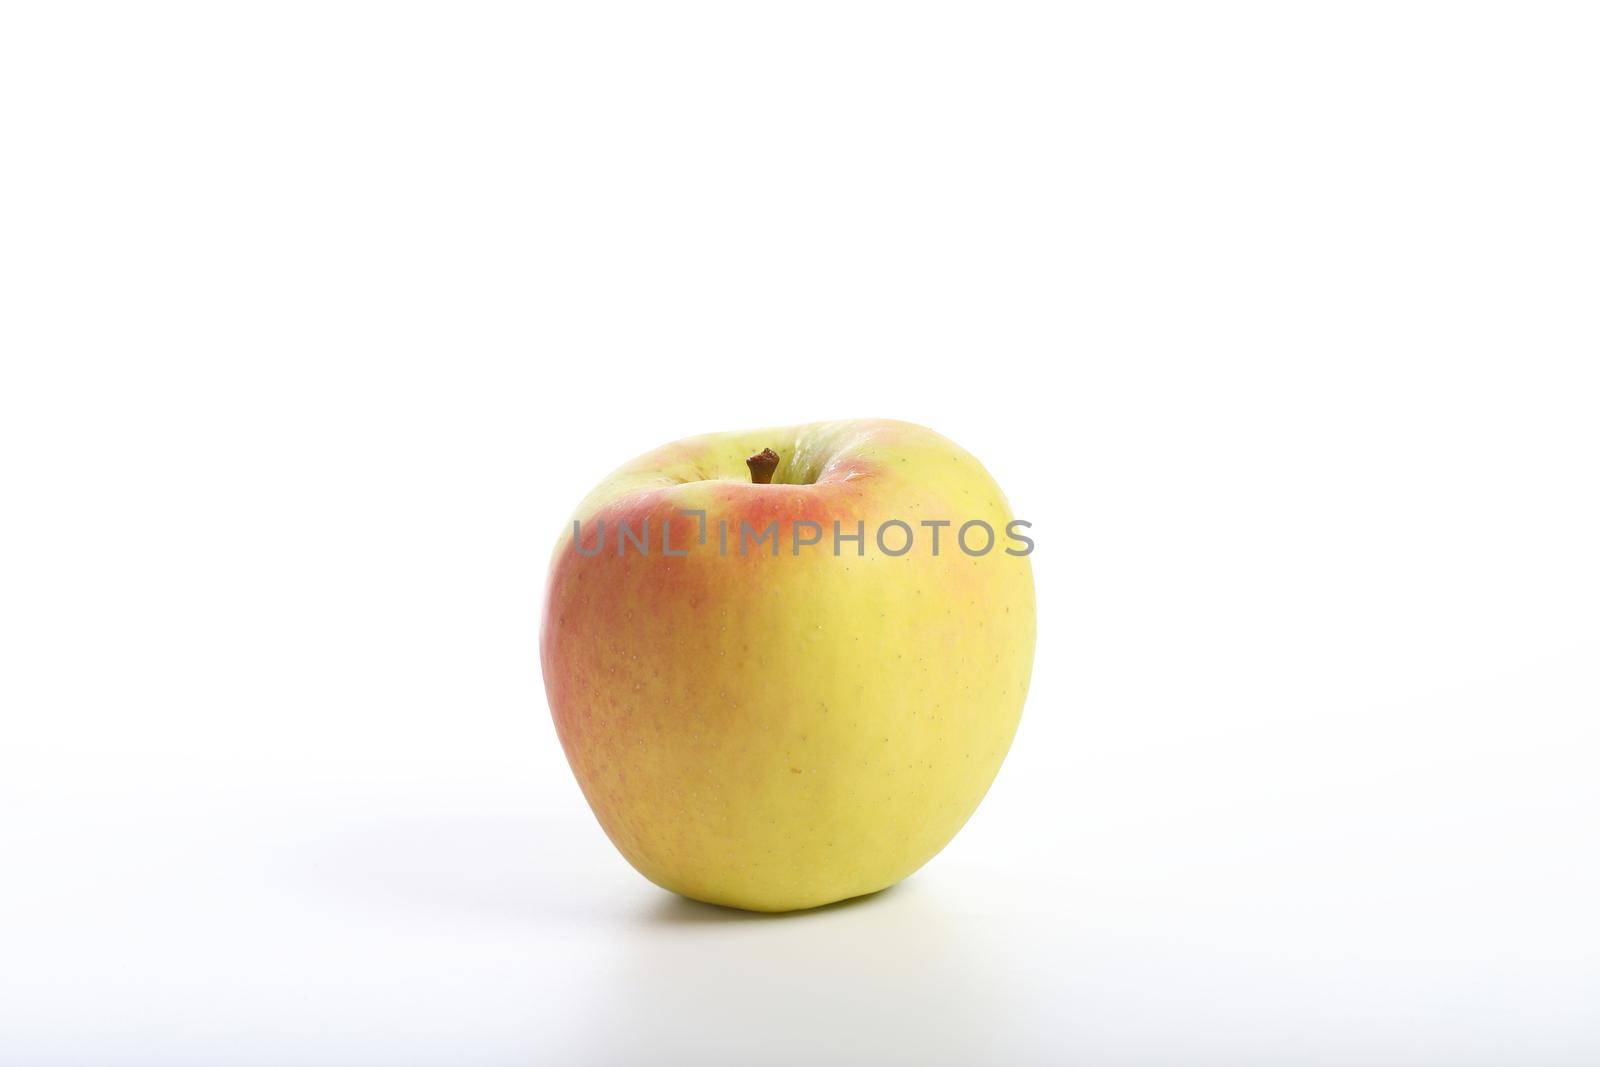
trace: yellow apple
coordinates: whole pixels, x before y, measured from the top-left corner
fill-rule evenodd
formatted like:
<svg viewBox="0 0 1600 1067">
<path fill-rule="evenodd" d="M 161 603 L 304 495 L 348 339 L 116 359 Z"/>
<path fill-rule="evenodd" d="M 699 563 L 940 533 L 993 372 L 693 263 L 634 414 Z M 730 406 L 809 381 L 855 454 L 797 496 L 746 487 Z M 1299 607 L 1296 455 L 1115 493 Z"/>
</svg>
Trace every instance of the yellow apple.
<svg viewBox="0 0 1600 1067">
<path fill-rule="evenodd" d="M 1016 522 L 996 483 L 971 455 L 928 428 L 869 419 L 709 435 L 667 445 L 617 469 L 581 503 L 552 557 L 541 635 L 542 670 L 557 731 L 579 785 L 606 833 L 629 863 L 656 884 L 701 901 L 761 911 L 801 909 L 874 892 L 904 879 L 944 847 L 974 812 L 1010 747 L 1028 687 L 1035 641 L 1035 608 L 1026 523 Z"/>
</svg>

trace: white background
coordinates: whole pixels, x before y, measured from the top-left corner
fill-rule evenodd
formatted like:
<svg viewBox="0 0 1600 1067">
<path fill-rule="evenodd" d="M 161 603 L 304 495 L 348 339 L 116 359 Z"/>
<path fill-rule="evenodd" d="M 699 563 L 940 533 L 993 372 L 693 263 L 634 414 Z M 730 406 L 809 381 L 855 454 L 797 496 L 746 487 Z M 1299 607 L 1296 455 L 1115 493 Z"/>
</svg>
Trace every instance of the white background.
<svg viewBox="0 0 1600 1067">
<path fill-rule="evenodd" d="M 1600 24 L 1585 5 L 528 5 L 7 5 L 0 28 L 0 1062 L 19 1065 L 700 1063 L 1592 1064 L 1600 1060 L 1600 493 L 1600 194 Z M 677 900 L 633 874 L 602 836 L 565 767 L 544 703 L 535 647 L 544 565 L 570 507 L 610 468 L 660 442 L 701 432 L 861 414 L 933 425 L 984 460 L 1038 536 L 1039 654 L 1023 727 L 991 795 L 955 843 L 906 884 L 865 902 L 785 918 L 752 917 Z"/>
</svg>

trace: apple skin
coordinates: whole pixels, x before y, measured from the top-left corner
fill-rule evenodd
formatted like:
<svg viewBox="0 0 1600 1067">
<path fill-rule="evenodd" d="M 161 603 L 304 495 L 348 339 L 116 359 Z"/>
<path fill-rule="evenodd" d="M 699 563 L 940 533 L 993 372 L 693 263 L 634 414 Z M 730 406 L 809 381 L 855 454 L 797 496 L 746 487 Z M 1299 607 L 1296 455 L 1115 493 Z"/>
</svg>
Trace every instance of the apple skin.
<svg viewBox="0 0 1600 1067">
<path fill-rule="evenodd" d="M 948 843 L 974 811 L 993 780 L 1015 734 L 1028 686 L 1035 642 L 1035 602 L 1030 562 L 1005 534 L 1012 515 L 996 483 L 973 457 L 933 431 L 907 423 L 871 419 L 711 435 L 669 444 L 614 471 L 577 509 L 585 548 L 593 549 L 599 520 L 607 527 L 603 551 L 589 557 L 574 550 L 570 521 L 552 559 L 541 632 L 542 669 L 555 726 L 578 783 L 602 827 L 627 861 L 657 885 L 701 901 L 762 912 L 809 908 L 881 890 L 913 873 Z M 884 554 L 874 537 L 880 523 L 896 518 L 914 528 L 913 548 L 901 557 Z M 992 551 L 972 557 L 955 543 L 958 526 L 981 518 L 996 532 Z M 781 456 L 772 485 L 752 484 L 744 460 L 767 447 Z M 649 519 L 650 553 L 616 552 L 616 522 L 637 530 Z M 763 542 L 739 552 L 739 523 L 779 526 L 779 553 Z M 823 543 L 792 550 L 796 522 L 821 523 Z M 833 552 L 833 522 L 847 535 L 865 523 L 864 553 L 848 540 Z M 948 520 L 935 556 L 924 520 Z M 718 553 L 718 520 L 730 528 L 728 554 Z M 699 545 L 700 520 L 682 510 L 706 511 L 707 541 Z M 683 557 L 661 553 L 662 529 L 669 524 L 671 548 Z M 884 542 L 897 551 L 905 534 L 891 527 Z M 968 546 L 982 547 L 982 530 L 973 529 Z"/>
</svg>

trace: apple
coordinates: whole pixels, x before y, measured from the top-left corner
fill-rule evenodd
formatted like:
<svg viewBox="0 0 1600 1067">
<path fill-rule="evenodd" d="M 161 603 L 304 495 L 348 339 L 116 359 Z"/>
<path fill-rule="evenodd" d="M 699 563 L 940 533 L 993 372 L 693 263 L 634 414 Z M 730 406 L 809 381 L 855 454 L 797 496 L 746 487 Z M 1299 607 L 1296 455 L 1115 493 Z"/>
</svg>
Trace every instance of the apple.
<svg viewBox="0 0 1600 1067">
<path fill-rule="evenodd" d="M 612 843 L 639 872 L 662 887 L 701 901 L 759 911 L 799 910 L 881 890 L 913 873 L 946 845 L 975 811 L 1012 743 L 1028 688 L 1035 641 L 1035 606 L 1026 523 L 1014 520 L 995 481 L 969 453 L 927 428 L 891 420 L 860 420 L 700 436 L 664 446 L 615 470 L 580 505 L 553 555 L 543 613 L 540 660 L 556 730 L 582 792 Z"/>
</svg>

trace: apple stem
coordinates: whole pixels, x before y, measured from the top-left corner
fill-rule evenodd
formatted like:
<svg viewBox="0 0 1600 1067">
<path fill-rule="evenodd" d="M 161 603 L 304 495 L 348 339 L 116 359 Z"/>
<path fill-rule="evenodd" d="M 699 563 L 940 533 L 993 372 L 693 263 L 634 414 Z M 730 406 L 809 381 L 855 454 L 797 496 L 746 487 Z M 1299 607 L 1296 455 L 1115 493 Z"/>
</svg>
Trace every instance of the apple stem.
<svg viewBox="0 0 1600 1067">
<path fill-rule="evenodd" d="M 752 483 L 757 484 L 770 484 L 774 472 L 780 461 L 779 455 L 770 448 L 764 448 L 761 452 L 747 458 L 746 463 L 750 471 Z"/>
</svg>

